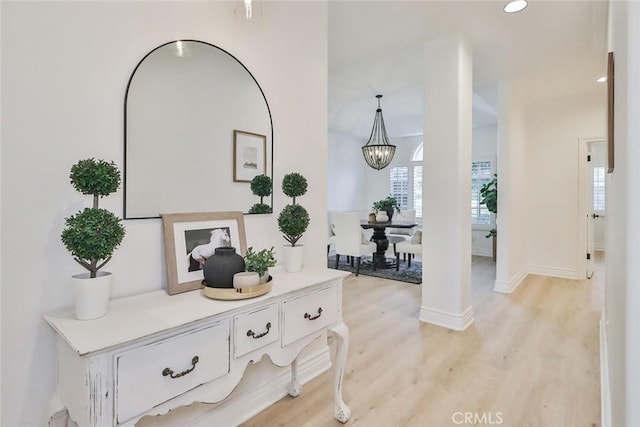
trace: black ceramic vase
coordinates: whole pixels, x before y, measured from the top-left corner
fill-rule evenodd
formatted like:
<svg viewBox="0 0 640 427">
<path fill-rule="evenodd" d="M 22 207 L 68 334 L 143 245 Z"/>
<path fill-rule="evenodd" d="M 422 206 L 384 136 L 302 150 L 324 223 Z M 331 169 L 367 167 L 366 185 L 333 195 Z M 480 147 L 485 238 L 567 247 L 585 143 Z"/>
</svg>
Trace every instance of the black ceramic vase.
<svg viewBox="0 0 640 427">
<path fill-rule="evenodd" d="M 235 247 L 219 247 L 215 249 L 215 253 L 206 260 L 203 268 L 204 280 L 203 284 L 208 287 L 219 288 L 233 288 L 233 275 L 239 272 L 245 271 L 245 263 L 243 257 L 236 253 Z"/>
</svg>

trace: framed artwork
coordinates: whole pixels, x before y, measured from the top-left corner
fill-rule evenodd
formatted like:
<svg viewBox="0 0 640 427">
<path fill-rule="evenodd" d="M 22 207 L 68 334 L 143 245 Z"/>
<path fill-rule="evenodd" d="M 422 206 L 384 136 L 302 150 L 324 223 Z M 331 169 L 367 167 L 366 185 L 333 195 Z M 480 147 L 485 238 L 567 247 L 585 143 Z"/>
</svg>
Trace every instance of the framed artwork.
<svg viewBox="0 0 640 427">
<path fill-rule="evenodd" d="M 615 86 L 614 59 L 614 53 L 609 51 L 607 61 L 607 172 L 611 174 L 614 170 L 614 90 Z"/>
<path fill-rule="evenodd" d="M 223 246 L 235 247 L 238 254 L 244 256 L 246 252 L 246 241 L 243 212 L 212 212 L 210 213 L 188 213 L 162 214 L 165 255 L 167 271 L 167 294 L 172 295 L 201 288 L 204 277 L 202 268 L 207 258 L 214 254 L 215 248 Z"/>
<path fill-rule="evenodd" d="M 250 182 L 257 175 L 266 174 L 266 136 L 249 132 L 233 130 L 233 182 Z"/>
</svg>

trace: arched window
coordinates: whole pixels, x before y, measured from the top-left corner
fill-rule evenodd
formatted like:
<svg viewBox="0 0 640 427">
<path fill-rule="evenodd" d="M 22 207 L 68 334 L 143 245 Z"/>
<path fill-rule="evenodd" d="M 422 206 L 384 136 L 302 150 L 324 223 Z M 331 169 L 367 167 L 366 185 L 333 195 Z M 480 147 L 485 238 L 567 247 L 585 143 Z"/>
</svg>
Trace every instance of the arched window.
<svg viewBox="0 0 640 427">
<path fill-rule="evenodd" d="M 399 203 L 401 210 L 415 209 L 417 218 L 422 218 L 422 170 L 423 148 L 422 141 L 413 151 L 409 165 L 399 165 L 390 168 L 389 176 L 390 180 L 390 194 L 396 198 Z"/>
<path fill-rule="evenodd" d="M 423 143 L 419 143 L 421 144 L 414 150 L 412 157 L 412 162 L 422 162 L 423 160 Z"/>
</svg>

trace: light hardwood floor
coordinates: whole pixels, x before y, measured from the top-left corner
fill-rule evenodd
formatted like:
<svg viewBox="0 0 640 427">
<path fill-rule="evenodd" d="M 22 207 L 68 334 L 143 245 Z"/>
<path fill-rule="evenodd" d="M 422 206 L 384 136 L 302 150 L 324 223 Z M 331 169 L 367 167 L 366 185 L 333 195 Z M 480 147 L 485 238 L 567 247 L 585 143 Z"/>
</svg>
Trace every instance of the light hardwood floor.
<svg viewBox="0 0 640 427">
<path fill-rule="evenodd" d="M 343 397 L 352 410 L 352 417 L 347 425 L 392 427 L 401 426 L 437 427 L 475 425 L 500 425 L 510 427 L 587 427 L 600 425 L 599 346 L 599 326 L 604 275 L 601 255 L 596 273 L 590 281 L 578 281 L 529 275 L 513 294 L 500 294 L 492 291 L 496 265 L 488 258 L 474 257 L 472 293 L 475 321 L 466 331 L 457 332 L 419 322 L 420 286 L 364 276 L 349 276 L 344 283 L 343 314 L 350 331 L 350 343 Z M 246 422 L 242 427 L 303 426 L 340 426 L 333 418 L 331 370 L 303 386 L 301 395 L 296 398 L 285 398 Z"/>
</svg>

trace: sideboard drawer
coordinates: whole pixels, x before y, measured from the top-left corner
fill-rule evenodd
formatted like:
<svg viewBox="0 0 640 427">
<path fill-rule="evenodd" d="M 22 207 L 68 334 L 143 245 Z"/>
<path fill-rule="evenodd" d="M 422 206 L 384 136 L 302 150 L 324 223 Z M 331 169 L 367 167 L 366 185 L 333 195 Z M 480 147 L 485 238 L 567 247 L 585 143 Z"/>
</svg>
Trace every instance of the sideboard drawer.
<svg viewBox="0 0 640 427">
<path fill-rule="evenodd" d="M 283 301 L 283 345 L 287 345 L 303 337 L 308 335 L 336 322 L 339 317 L 339 310 L 338 287 L 333 286 L 295 298 Z"/>
<path fill-rule="evenodd" d="M 229 320 L 212 326 L 144 346 L 130 352 L 119 355 L 116 359 L 117 395 L 117 421 L 122 422 L 142 413 L 156 405 L 181 394 L 197 386 L 222 376 L 229 372 Z"/>
<path fill-rule="evenodd" d="M 277 303 L 251 312 L 245 313 L 235 316 L 235 347 L 234 358 L 240 357 L 248 353 L 278 340 L 279 338 L 279 312 Z"/>
</svg>

